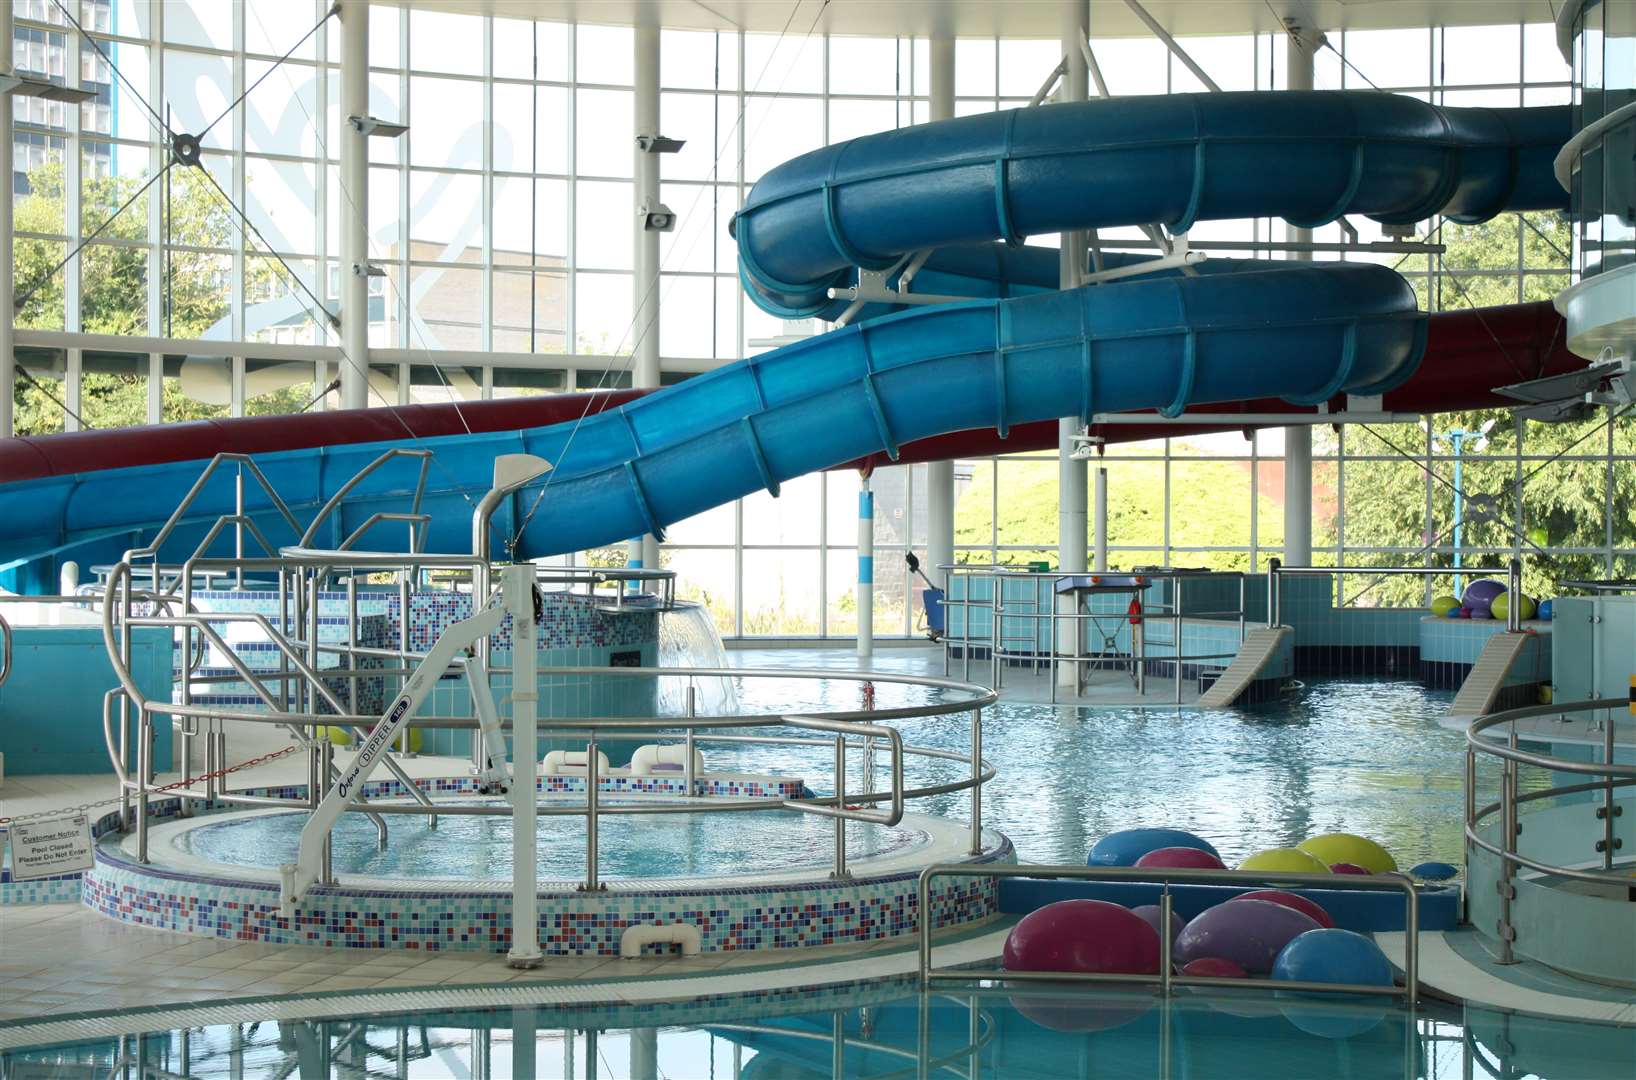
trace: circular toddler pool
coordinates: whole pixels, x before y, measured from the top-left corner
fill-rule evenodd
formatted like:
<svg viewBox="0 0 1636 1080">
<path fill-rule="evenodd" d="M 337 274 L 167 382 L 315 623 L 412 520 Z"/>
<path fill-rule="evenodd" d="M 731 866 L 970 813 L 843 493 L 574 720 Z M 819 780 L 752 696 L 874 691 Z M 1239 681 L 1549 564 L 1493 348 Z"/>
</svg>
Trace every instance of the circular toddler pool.
<svg viewBox="0 0 1636 1080">
<path fill-rule="evenodd" d="M 1010 841 L 986 830 L 975 854 L 968 825 L 938 817 L 906 813 L 897 827 L 847 823 L 848 875 L 833 878 L 834 820 L 787 809 L 709 813 L 707 800 L 694 800 L 687 810 L 653 814 L 604 814 L 599 818 L 600 890 L 585 891 L 586 823 L 580 815 L 542 815 L 539 822 L 538 931 L 541 948 L 551 955 L 618 955 L 624 932 L 643 923 L 696 925 L 705 951 L 798 947 L 884 939 L 914 933 L 919 926 L 918 872 L 931 863 L 1014 861 Z M 433 830 L 421 814 L 388 814 L 388 843 L 380 848 L 374 824 L 361 813 L 346 814 L 331 835 L 334 883 L 309 889 L 290 918 L 280 913 L 278 867 L 295 859 L 306 812 L 266 809 L 156 819 L 149 828 L 148 862 L 138 860 L 135 835 L 110 833 L 98 843 L 95 866 L 84 876 L 83 902 L 119 921 L 238 940 L 357 948 L 508 951 L 511 944 L 511 824 L 509 816 L 444 813 Z M 985 920 L 998 910 L 994 877 L 950 877 L 934 882 L 928 915 L 934 928 Z M 444 809 L 496 801 L 447 790 L 457 780 L 416 781 Z M 676 806 L 675 797 L 605 798 L 604 808 L 644 802 Z M 376 804 L 405 801 L 383 786 L 364 792 Z M 279 796 L 304 798 L 304 789 L 287 789 Z"/>
</svg>

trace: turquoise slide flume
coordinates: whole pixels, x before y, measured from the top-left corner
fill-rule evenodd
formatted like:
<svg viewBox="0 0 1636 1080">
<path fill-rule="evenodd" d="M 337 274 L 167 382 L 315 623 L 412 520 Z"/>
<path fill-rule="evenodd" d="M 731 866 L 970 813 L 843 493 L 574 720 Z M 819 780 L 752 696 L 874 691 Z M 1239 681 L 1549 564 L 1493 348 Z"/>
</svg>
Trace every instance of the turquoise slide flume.
<svg viewBox="0 0 1636 1080">
<path fill-rule="evenodd" d="M 1403 223 L 1440 212 L 1471 221 L 1505 210 L 1563 206 L 1549 161 L 1569 132 L 1567 109 L 1439 109 L 1408 98 L 1372 93 L 1266 93 L 1119 99 L 970 117 L 857 139 L 800 157 L 770 172 L 753 190 L 734 227 L 751 296 L 773 310 L 833 308 L 826 291 L 855 275 L 854 266 L 881 268 L 924 248 L 949 248 L 932 265 L 994 298 L 903 310 L 721 368 L 582 421 L 504 432 L 273 451 L 255 460 L 298 515 L 306 517 L 362 466 L 391 445 L 436 451 L 423 509 L 433 515 L 428 551 L 467 551 L 470 508 L 500 453 L 534 452 L 557 466 L 514 551 L 527 558 L 612 544 L 800 475 L 936 434 L 1062 417 L 1271 397 L 1313 403 L 1343 392 L 1379 394 L 1413 375 L 1427 330 L 1408 284 L 1389 269 L 1364 263 L 1221 265 L 1194 276 L 1164 276 L 1040 293 L 1039 254 L 958 248 L 1044 232 L 1163 220 L 1177 229 L 1204 217 L 1281 216 L 1312 225 L 1351 211 Z M 203 463 L 183 461 L 0 483 L 0 570 L 20 571 L 42 557 L 103 563 L 152 536 Z M 418 468 L 408 460 L 382 469 L 356 490 L 320 542 L 335 543 L 378 510 L 401 510 Z M 232 483 L 226 479 L 206 491 L 164 555 L 185 556 L 219 514 L 232 512 Z M 500 554 L 540 488 L 525 489 L 494 521 L 494 551 Z M 291 542 L 254 491 L 248 503 L 275 542 Z M 1010 264 L 1035 268 L 1012 284 Z"/>
</svg>

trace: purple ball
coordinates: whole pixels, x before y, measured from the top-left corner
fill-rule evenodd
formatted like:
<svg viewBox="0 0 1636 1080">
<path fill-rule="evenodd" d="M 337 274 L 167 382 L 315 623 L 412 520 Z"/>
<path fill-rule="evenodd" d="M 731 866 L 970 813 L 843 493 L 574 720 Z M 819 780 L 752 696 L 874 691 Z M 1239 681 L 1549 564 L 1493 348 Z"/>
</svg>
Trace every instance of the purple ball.
<svg viewBox="0 0 1636 1080">
<path fill-rule="evenodd" d="M 1241 899 L 1220 904 L 1205 911 L 1188 923 L 1175 942 L 1174 957 L 1177 963 L 1185 965 L 1195 959 L 1215 957 L 1233 961 L 1252 975 L 1268 975 L 1281 948 L 1301 933 L 1319 928 L 1319 923 L 1300 911 L 1270 901 Z"/>
<path fill-rule="evenodd" d="M 1131 909 L 1132 913 L 1140 918 L 1154 929 L 1156 936 L 1159 931 L 1161 912 L 1159 905 L 1143 905 Z M 1173 943 L 1186 924 L 1184 919 L 1172 910 L 1171 915 L 1171 939 Z"/>
<path fill-rule="evenodd" d="M 1492 618 L 1491 607 L 1493 600 L 1508 590 L 1504 583 L 1491 579 L 1478 579 L 1468 585 L 1462 597 L 1462 606 L 1470 610 L 1472 618 Z"/>
</svg>

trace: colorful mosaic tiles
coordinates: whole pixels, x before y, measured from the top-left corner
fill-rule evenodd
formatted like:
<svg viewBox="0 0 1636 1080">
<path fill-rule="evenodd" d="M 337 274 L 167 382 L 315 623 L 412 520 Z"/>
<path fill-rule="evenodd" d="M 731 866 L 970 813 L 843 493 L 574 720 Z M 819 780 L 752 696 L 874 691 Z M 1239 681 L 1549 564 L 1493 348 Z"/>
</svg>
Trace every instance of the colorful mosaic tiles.
<svg viewBox="0 0 1636 1080">
<path fill-rule="evenodd" d="M 543 650 L 586 648 L 637 648 L 657 640 L 657 612 L 638 608 L 614 614 L 600 609 L 582 595 L 547 592 L 543 594 L 537 647 Z M 471 616 L 473 600 L 469 594 L 428 592 L 410 596 L 409 649 L 418 652 L 426 651 L 449 624 Z M 390 637 L 396 642 L 401 626 L 401 601 L 395 594 L 385 602 Z M 493 649 L 510 651 L 512 642 L 509 616 L 491 639 Z"/>
<path fill-rule="evenodd" d="M 275 885 L 196 876 L 134 865 L 104 848 L 85 880 L 84 902 L 107 916 L 130 923 L 235 940 L 370 949 L 505 951 L 511 946 L 510 893 L 368 890 L 340 887 L 314 888 L 291 920 L 280 916 Z M 885 939 L 914 932 L 918 927 L 918 874 L 911 872 L 880 877 L 736 887 L 541 893 L 538 928 L 543 951 L 556 956 L 618 955 L 620 937 L 628 927 L 649 923 L 684 922 L 699 926 L 706 951 L 801 947 Z M 994 878 L 958 878 L 933 890 L 930 915 L 937 928 L 983 919 L 998 910 Z M 976 862 L 1013 861 L 1011 845 L 1003 839 Z"/>
<path fill-rule="evenodd" d="M 507 951 L 510 947 L 510 894 L 439 889 L 369 889 L 338 886 L 313 889 L 292 920 L 280 917 L 276 885 L 187 873 L 136 864 L 115 847 L 99 845 L 96 867 L 84 875 L 83 902 L 109 917 L 131 923 L 236 940 L 358 948 Z M 636 889 L 621 887 L 592 895 L 574 891 L 541 893 L 539 922 L 542 946 L 551 955 L 617 955 L 620 936 L 630 925 L 684 921 L 700 926 L 704 949 L 715 951 L 793 947 L 884 939 L 918 929 L 917 872 L 838 880 L 822 878 L 804 882 Z M 998 910 L 994 878 L 955 878 L 934 890 L 931 900 L 934 925 L 944 927 L 983 919 Z M 700 777 L 707 791 L 739 797 L 758 789 L 771 799 L 798 793 L 800 780 L 759 781 L 748 777 Z M 416 785 L 429 793 L 460 794 L 475 791 L 474 777 L 421 779 Z M 607 777 L 600 790 L 632 792 L 623 782 L 680 786 L 682 777 Z M 583 791 L 584 777 L 541 777 L 541 791 Z M 1010 841 L 1000 836 L 989 850 L 972 862 L 1014 862 Z M 399 780 L 368 783 L 365 797 L 386 798 L 407 794 Z M 305 797 L 304 786 L 249 789 L 243 793 L 292 799 Z M 93 824 L 96 836 L 118 835 L 119 814 L 107 814 Z M 153 804 L 155 819 L 175 816 L 177 800 Z"/>
</svg>

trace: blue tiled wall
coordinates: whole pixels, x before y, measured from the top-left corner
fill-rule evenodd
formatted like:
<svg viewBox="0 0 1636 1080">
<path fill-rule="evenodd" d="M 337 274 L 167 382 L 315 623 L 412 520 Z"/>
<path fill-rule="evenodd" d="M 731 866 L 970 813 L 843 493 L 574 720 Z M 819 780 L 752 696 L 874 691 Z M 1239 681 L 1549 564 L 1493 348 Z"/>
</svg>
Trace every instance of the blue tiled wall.
<svg viewBox="0 0 1636 1080">
<path fill-rule="evenodd" d="M 1494 634 L 1505 633 L 1505 622 L 1497 620 L 1448 619 L 1428 615 L 1422 617 L 1419 626 L 1419 650 L 1422 663 L 1463 665 L 1469 667 L 1475 663 Z M 1513 665 L 1504 685 L 1525 685 L 1551 681 L 1552 644 L 1551 623 L 1530 620 L 1522 626 L 1531 632 L 1517 661 Z"/>
<path fill-rule="evenodd" d="M 99 625 L 19 626 L 12 627 L 13 671 L 0 692 L 0 752 L 5 754 L 5 772 L 16 775 L 113 773 L 102 725 L 103 696 L 118 685 Z M 133 627 L 130 668 L 140 691 L 151 700 L 169 700 L 171 681 L 170 631 L 161 627 Z M 168 769 L 172 760 L 171 724 L 155 722 L 154 762 L 159 769 Z"/>
</svg>

